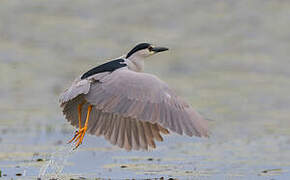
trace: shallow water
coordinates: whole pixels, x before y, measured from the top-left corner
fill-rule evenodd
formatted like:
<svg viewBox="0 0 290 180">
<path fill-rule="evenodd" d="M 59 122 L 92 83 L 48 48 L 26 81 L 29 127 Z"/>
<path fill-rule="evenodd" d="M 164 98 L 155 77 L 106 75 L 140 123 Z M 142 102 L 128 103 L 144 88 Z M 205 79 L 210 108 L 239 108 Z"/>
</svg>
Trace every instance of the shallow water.
<svg viewBox="0 0 290 180">
<path fill-rule="evenodd" d="M 8 178 L 17 177 L 30 179 L 38 176 L 41 167 L 52 159 L 52 154 L 63 149 L 75 130 L 65 120 L 58 105 L 58 96 L 71 82 L 79 74 L 107 59 L 118 57 L 138 42 L 145 41 L 169 47 L 170 51 L 151 58 L 146 64 L 146 71 L 157 75 L 166 82 L 207 118 L 211 119 L 210 123 L 211 135 L 209 139 L 188 138 L 175 135 L 166 136 L 164 142 L 157 144 L 157 149 L 147 152 L 127 152 L 111 145 L 102 138 L 86 135 L 85 141 L 79 149 L 68 157 L 59 176 L 64 179 L 75 178 L 164 178 L 195 179 L 290 179 L 290 95 L 289 28 L 290 2 L 281 0 L 277 1 L 252 0 L 238 1 L 211 1 L 207 0 L 185 1 L 146 1 L 142 2 L 122 1 L 107 2 L 85 0 L 81 1 L 55 0 L 44 1 L 30 0 L 1 0 L 0 5 L 0 164 L 1 175 Z"/>
</svg>

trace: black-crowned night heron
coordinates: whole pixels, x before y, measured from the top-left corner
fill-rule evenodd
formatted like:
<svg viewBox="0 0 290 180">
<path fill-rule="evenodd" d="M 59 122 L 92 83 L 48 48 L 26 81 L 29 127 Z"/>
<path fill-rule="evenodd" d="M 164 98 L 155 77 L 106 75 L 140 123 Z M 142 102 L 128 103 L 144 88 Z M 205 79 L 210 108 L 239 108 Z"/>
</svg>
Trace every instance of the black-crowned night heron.
<svg viewBox="0 0 290 180">
<path fill-rule="evenodd" d="M 162 81 L 154 75 L 143 73 L 144 63 L 145 59 L 154 54 L 168 50 L 168 48 L 162 47 L 156 47 L 147 43 L 141 43 L 136 46 L 127 54 L 119 58 L 96 67 L 83 74 L 72 83 L 71 87 L 66 90 L 60 97 L 60 101 L 63 112 L 67 120 L 74 126 L 80 129 L 76 131 L 74 136 L 69 142 L 76 142 L 75 149 L 81 144 L 86 132 L 98 136 L 102 135 L 111 143 L 127 150 L 137 150 L 142 149 L 146 150 L 150 147 L 155 148 L 156 146 L 154 140 L 163 141 L 161 134 L 168 134 L 169 130 L 176 133 L 191 136 L 208 137 L 208 131 L 207 121 L 188 104 L 179 97 Z"/>
</svg>

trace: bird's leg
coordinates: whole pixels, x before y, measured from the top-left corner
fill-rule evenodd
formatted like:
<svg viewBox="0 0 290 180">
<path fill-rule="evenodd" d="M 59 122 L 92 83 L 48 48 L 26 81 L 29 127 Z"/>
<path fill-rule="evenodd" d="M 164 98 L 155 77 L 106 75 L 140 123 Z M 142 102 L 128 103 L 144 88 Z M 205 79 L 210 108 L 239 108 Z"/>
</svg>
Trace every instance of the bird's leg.
<svg viewBox="0 0 290 180">
<path fill-rule="evenodd" d="M 86 120 L 85 123 L 84 127 L 80 129 L 79 130 L 76 134 L 75 143 L 77 140 L 77 143 L 74 149 L 78 148 L 78 147 L 82 142 L 87 129 L 89 117 L 90 117 L 90 113 L 92 109 L 92 105 L 89 105 L 88 107 Z"/>
<path fill-rule="evenodd" d="M 85 102 L 81 102 L 83 103 L 78 104 L 78 117 L 79 125 L 79 129 L 81 129 L 81 121 L 82 107 L 83 106 Z M 78 135 L 78 132 L 80 131 L 76 131 L 74 137 L 67 143 L 71 143 L 74 139 L 75 141 L 75 139 Z"/>
<path fill-rule="evenodd" d="M 82 105 L 83 107 L 84 102 L 78 105 L 78 115 L 79 125 L 79 129 L 81 129 L 81 121 L 82 109 Z"/>
</svg>

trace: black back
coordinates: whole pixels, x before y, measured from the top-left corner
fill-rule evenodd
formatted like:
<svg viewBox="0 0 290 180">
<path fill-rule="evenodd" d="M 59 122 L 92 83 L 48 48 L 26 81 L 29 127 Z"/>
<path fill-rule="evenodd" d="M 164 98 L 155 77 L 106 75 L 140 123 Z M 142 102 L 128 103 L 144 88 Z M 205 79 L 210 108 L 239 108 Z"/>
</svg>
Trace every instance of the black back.
<svg viewBox="0 0 290 180">
<path fill-rule="evenodd" d="M 81 76 L 81 79 L 84 79 L 93 75 L 96 74 L 104 72 L 112 72 L 117 69 L 127 66 L 125 63 L 121 63 L 126 61 L 123 60 L 125 59 L 118 59 L 111 61 L 98 66 L 92 69 L 91 69 L 85 73 Z"/>
</svg>

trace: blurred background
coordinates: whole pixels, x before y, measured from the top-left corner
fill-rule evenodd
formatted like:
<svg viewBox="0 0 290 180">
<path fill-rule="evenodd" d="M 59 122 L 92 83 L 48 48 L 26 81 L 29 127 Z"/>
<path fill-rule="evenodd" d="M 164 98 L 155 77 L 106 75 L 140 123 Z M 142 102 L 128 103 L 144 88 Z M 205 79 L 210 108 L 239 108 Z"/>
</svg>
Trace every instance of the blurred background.
<svg viewBox="0 0 290 180">
<path fill-rule="evenodd" d="M 60 176 L 78 178 L 159 178 L 232 179 L 290 179 L 290 94 L 290 62 L 289 58 L 290 44 L 290 2 L 286 0 L 267 1 L 263 0 L 226 1 L 200 0 L 189 1 L 159 0 L 135 1 L 121 0 L 112 2 L 103 0 L 98 1 L 88 0 L 77 1 L 61 0 L 0 0 L 0 174 L 9 177 L 34 178 L 38 176 L 40 167 L 56 156 L 54 152 L 61 151 L 73 134 L 74 130 L 62 115 L 58 100 L 60 93 L 70 85 L 74 78 L 109 59 L 117 57 L 127 52 L 138 42 L 148 42 L 158 45 L 169 47 L 170 51 L 153 57 L 147 62 L 145 71 L 157 75 L 166 82 L 204 116 L 210 119 L 211 138 L 205 139 L 183 137 L 172 134 L 166 137 L 164 142 L 158 143 L 156 150 L 147 152 L 127 152 L 111 145 L 101 137 L 87 136 L 79 150 L 66 157 L 66 161 L 61 161 L 63 170 Z"/>
</svg>

